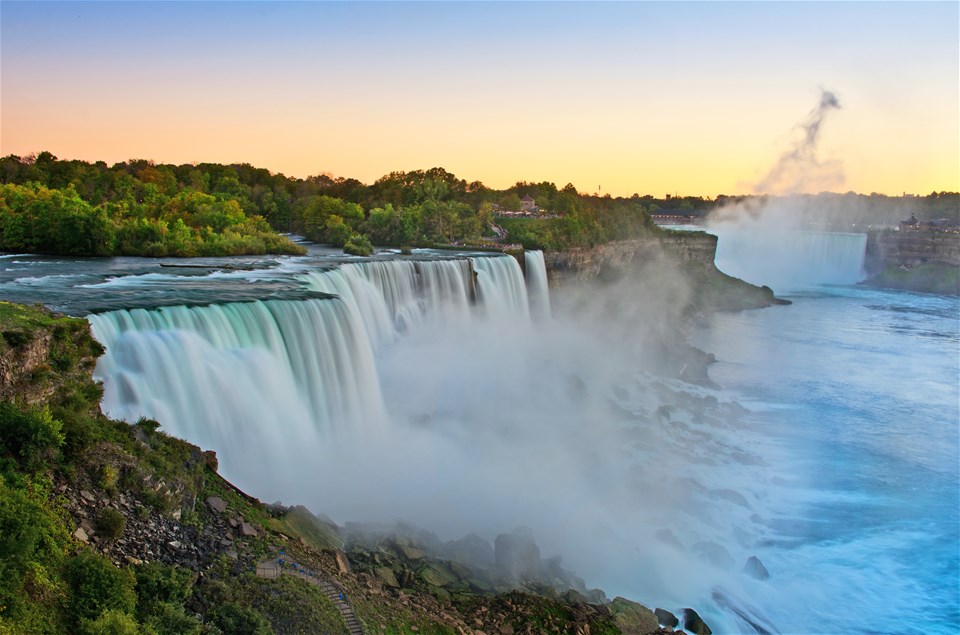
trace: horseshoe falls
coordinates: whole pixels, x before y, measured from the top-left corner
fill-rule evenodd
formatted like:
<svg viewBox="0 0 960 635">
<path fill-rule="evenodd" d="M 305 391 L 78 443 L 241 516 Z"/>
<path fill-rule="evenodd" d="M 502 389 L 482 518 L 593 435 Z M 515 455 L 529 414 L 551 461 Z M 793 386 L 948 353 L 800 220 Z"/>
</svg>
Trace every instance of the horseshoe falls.
<svg viewBox="0 0 960 635">
<path fill-rule="evenodd" d="M 302 504 L 339 521 L 407 521 L 454 540 L 472 531 L 488 539 L 522 524 L 532 528 L 544 557 L 557 556 L 593 587 L 671 610 L 694 606 L 715 633 L 956 633 L 960 624 L 960 460 L 960 303 L 954 298 L 854 287 L 863 253 L 857 236 L 816 236 L 761 248 L 751 237 L 720 234 L 718 260 L 794 301 L 790 306 L 708 316 L 691 327 L 690 341 L 718 358 L 710 371 L 715 387 L 690 385 L 652 372 L 640 342 L 663 330 L 672 313 L 658 310 L 691 290 L 634 280 L 548 290 L 542 254 L 527 252 L 522 267 L 513 257 L 427 252 L 351 259 L 313 247 L 307 257 L 191 260 L 187 269 L 152 259 L 73 259 L 18 255 L 0 258 L 0 297 L 86 316 L 106 349 L 95 373 L 104 384 L 103 410 L 129 421 L 151 416 L 169 433 L 217 451 L 223 475 L 262 500 Z"/>
</svg>

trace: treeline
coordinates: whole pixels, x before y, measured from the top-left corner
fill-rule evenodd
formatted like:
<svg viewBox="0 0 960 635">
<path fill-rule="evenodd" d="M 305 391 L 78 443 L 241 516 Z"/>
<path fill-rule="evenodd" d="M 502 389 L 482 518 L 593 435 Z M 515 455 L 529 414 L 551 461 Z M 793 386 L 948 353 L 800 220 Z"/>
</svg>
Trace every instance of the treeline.
<svg viewBox="0 0 960 635">
<path fill-rule="evenodd" d="M 387 174 L 369 186 L 357 180 L 320 175 L 298 180 L 245 164 L 226 165 L 214 164 L 160 165 L 141 159 L 108 166 L 105 162 L 61 161 L 47 151 L 33 157 L 4 156 L 0 162 L 0 250 L 82 255 L 193 256 L 262 253 L 299 253 L 303 249 L 274 232 L 296 233 L 317 242 L 333 244 L 355 254 L 370 254 L 373 244 L 391 246 L 478 245 L 497 236 L 493 209 L 519 210 L 522 196 L 534 197 L 539 208 L 561 217 L 532 223 L 511 223 L 507 241 L 530 247 L 560 248 L 591 244 L 646 232 L 652 227 L 645 213 L 657 205 L 635 196 L 626 200 L 579 194 L 571 183 L 560 189 L 554 183 L 518 183 L 504 190 L 493 190 L 476 181 L 469 183 L 440 168 Z"/>
</svg>

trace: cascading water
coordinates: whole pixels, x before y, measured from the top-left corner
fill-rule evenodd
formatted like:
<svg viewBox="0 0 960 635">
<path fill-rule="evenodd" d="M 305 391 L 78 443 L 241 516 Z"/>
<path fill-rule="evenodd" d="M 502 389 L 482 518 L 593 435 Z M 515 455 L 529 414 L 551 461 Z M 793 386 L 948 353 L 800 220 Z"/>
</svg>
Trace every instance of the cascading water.
<svg viewBox="0 0 960 635">
<path fill-rule="evenodd" d="M 132 422 L 144 416 L 160 421 L 170 432 L 222 453 L 225 472 L 251 480 L 258 477 L 250 448 L 286 452 L 315 445 L 345 429 L 354 433 L 381 425 L 386 418 L 373 354 L 404 331 L 434 319 L 465 325 L 471 321 L 472 267 L 476 267 L 482 291 L 475 294 L 482 315 L 500 315 L 513 310 L 522 321 L 528 319 L 527 296 L 520 268 L 511 256 L 466 259 L 369 261 L 298 274 L 311 290 L 329 293 L 336 297 L 298 301 L 278 300 L 111 311 L 89 316 L 94 335 L 108 350 L 97 364 L 96 377 L 104 383 L 103 409 L 108 415 Z"/>
<path fill-rule="evenodd" d="M 529 303 L 522 271 L 514 258 L 473 258 L 472 262 L 477 275 L 477 294 L 488 316 L 495 318 L 514 316 L 521 319 L 529 318 Z"/>
<path fill-rule="evenodd" d="M 531 313 L 534 317 L 540 318 L 549 317 L 551 312 L 547 275 L 543 251 L 525 251 L 525 270 Z"/>
</svg>

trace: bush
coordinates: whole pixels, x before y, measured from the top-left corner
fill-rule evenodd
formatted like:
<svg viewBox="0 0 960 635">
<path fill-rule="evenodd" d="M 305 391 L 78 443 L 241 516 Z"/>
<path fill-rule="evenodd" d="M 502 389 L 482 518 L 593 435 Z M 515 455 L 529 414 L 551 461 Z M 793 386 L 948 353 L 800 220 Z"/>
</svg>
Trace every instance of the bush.
<svg viewBox="0 0 960 635">
<path fill-rule="evenodd" d="M 81 626 L 81 630 L 90 635 L 144 635 L 148 631 L 143 631 L 133 617 L 121 611 L 115 610 L 107 610 L 96 619 L 83 622 Z"/>
<path fill-rule="evenodd" d="M 46 407 L 36 409 L 19 406 L 11 402 L 0 402 L 0 455 L 12 455 L 26 471 L 38 471 L 46 467 L 59 453 L 64 440 L 61 422 L 53 418 Z"/>
<path fill-rule="evenodd" d="M 190 570 L 176 566 L 170 566 L 159 563 L 150 563 L 137 567 L 136 572 L 138 603 L 138 614 L 142 617 L 155 612 L 155 607 L 165 603 L 182 604 L 192 592 L 193 574 Z"/>
<path fill-rule="evenodd" d="M 268 622 L 257 612 L 251 609 L 243 607 L 235 603 L 231 602 L 222 605 L 213 612 L 211 621 L 225 633 L 229 633 L 233 635 L 271 635 L 272 630 Z"/>
<path fill-rule="evenodd" d="M 107 540 L 114 540 L 120 537 L 124 532 L 126 521 L 124 516 L 117 510 L 110 507 L 106 507 L 99 512 L 96 521 L 96 529 L 97 535 Z"/>
<path fill-rule="evenodd" d="M 348 239 L 343 248 L 345 253 L 358 256 L 368 256 L 372 254 L 374 250 L 370 241 L 366 236 L 359 234 L 355 234 Z"/>
<path fill-rule="evenodd" d="M 71 591 L 69 606 L 71 616 L 80 624 L 98 619 L 105 611 L 115 610 L 124 613 L 132 613 L 136 607 L 135 580 L 132 571 L 118 569 L 108 559 L 86 549 L 66 562 L 66 577 L 70 585 Z"/>
<path fill-rule="evenodd" d="M 160 602 L 154 608 L 154 613 L 144 620 L 144 624 L 150 627 L 159 635 L 199 635 L 202 631 L 202 625 L 192 616 L 187 614 L 182 606 L 165 602 Z"/>
</svg>

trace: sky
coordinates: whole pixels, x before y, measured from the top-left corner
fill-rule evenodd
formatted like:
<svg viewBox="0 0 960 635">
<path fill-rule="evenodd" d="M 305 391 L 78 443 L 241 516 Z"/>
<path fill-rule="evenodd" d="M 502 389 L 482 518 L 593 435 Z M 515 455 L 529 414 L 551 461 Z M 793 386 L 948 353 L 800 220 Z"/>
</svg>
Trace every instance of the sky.
<svg viewBox="0 0 960 635">
<path fill-rule="evenodd" d="M 0 6 L 0 154 L 26 155 L 46 150 L 63 159 L 119 161 L 141 157 L 163 163 L 247 163 L 298 178 L 323 173 L 371 182 L 391 171 L 442 167 L 462 178 L 500 189 L 521 180 L 574 184 L 581 192 L 698 195 L 750 193 L 803 132 L 802 124 L 828 89 L 842 105 L 824 118 L 813 159 L 837 171 L 831 190 L 897 194 L 960 190 L 960 2 L 669 2 L 565 3 L 457 2 L 0 2 Z"/>
</svg>

